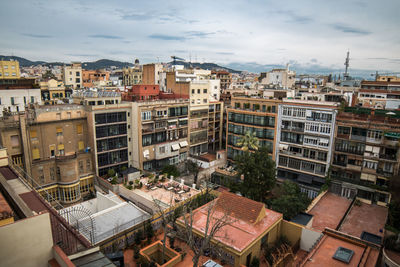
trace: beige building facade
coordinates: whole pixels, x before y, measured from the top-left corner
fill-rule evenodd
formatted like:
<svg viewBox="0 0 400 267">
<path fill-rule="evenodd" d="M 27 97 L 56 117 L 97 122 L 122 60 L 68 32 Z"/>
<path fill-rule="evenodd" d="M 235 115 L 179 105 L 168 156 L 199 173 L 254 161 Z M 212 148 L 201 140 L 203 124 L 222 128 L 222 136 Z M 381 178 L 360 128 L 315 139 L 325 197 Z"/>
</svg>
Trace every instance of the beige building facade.
<svg viewBox="0 0 400 267">
<path fill-rule="evenodd" d="M 62 74 L 63 80 L 65 86 L 72 87 L 73 89 L 77 89 L 82 88 L 82 68 L 81 63 L 75 62 L 71 63 L 73 64 L 67 66 L 63 66 Z"/>
</svg>

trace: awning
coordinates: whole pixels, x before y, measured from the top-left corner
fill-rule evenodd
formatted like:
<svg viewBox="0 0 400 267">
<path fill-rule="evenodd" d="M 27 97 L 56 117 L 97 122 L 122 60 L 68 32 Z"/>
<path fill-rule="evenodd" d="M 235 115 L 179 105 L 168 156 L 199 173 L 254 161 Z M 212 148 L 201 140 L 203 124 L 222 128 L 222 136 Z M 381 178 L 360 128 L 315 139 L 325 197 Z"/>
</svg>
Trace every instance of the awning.
<svg viewBox="0 0 400 267">
<path fill-rule="evenodd" d="M 373 149 L 372 146 L 367 145 L 366 147 L 365 145 L 365 151 L 368 152 L 372 152 Z"/>
<path fill-rule="evenodd" d="M 181 148 L 188 146 L 188 142 L 187 141 L 184 141 L 180 142 L 180 147 L 183 147 Z"/>
<path fill-rule="evenodd" d="M 188 120 L 188 118 L 180 118 L 179 121 L 183 121 Z"/>
<path fill-rule="evenodd" d="M 400 139 L 400 133 L 399 133 L 387 132 L 389 133 L 385 133 L 384 136 L 389 137 L 396 138 Z"/>
<path fill-rule="evenodd" d="M 373 147 L 373 153 L 379 153 L 380 147 Z"/>
<path fill-rule="evenodd" d="M 179 150 L 180 147 L 179 144 L 172 144 L 172 149 L 173 151 L 178 150 Z"/>
<path fill-rule="evenodd" d="M 143 150 L 143 155 L 144 157 L 148 157 L 149 155 L 149 150 L 145 150 L 144 152 Z"/>
<path fill-rule="evenodd" d="M 179 120 L 176 119 L 172 119 L 174 120 L 168 120 L 168 123 L 175 123 Z"/>
<path fill-rule="evenodd" d="M 302 183 L 312 184 L 313 178 L 313 177 L 308 175 L 302 174 L 300 174 L 297 179 L 298 182 L 304 182 Z"/>
<path fill-rule="evenodd" d="M 289 147 L 287 144 L 279 144 L 279 150 L 288 150 L 288 146 Z"/>
</svg>

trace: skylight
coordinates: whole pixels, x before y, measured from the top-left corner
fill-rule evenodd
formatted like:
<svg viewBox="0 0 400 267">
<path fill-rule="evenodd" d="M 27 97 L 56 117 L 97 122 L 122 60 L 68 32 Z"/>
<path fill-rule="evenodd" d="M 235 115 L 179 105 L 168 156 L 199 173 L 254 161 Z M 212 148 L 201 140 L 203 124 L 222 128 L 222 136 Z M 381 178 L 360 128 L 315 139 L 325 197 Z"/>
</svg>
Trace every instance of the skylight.
<svg viewBox="0 0 400 267">
<path fill-rule="evenodd" d="M 333 256 L 334 259 L 347 263 L 349 263 L 354 253 L 355 252 L 351 250 L 346 248 L 340 247 L 339 247 Z"/>
</svg>

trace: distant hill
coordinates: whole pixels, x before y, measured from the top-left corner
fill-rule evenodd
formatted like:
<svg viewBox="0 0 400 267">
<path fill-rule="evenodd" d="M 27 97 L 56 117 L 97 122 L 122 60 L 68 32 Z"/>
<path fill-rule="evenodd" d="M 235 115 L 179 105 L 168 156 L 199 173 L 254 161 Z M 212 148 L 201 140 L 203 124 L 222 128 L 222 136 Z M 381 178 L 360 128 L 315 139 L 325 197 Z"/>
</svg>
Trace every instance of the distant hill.
<svg viewBox="0 0 400 267">
<path fill-rule="evenodd" d="M 120 68 L 128 66 L 133 66 L 133 64 L 128 62 L 124 62 L 105 59 L 101 59 L 93 62 L 81 62 L 84 69 L 88 69 L 90 70 L 107 68 L 113 66 L 117 66 L 115 67 Z M 20 66 L 25 67 L 35 65 L 63 65 L 66 63 L 60 62 L 55 62 L 35 61 L 31 61 L 27 59 L 21 57 L 15 56 L 6 56 L 0 55 L 0 60 L 11 60 L 9 59 L 17 60 L 20 64 Z"/>
<path fill-rule="evenodd" d="M 209 70 L 218 70 L 223 69 L 229 71 L 227 72 L 236 73 L 241 73 L 241 71 L 239 71 L 226 67 L 221 66 L 214 63 L 191 63 L 183 61 L 176 61 L 175 65 L 183 65 L 186 67 L 184 68 L 189 68 L 191 66 L 194 68 L 199 68 Z M 173 64 L 173 62 L 169 62 L 169 64 Z"/>
<path fill-rule="evenodd" d="M 133 66 L 133 64 L 128 62 L 124 62 L 106 59 L 102 59 L 92 62 L 81 62 L 84 69 L 92 70 L 99 69 L 110 68 L 108 67 L 114 66 L 118 68 L 121 68 L 129 66 Z M 62 65 L 70 63 L 56 62 L 32 61 L 21 57 L 15 56 L 8 56 L 0 55 L 0 59 L 7 60 L 13 59 L 19 61 L 21 67 L 25 67 L 35 65 L 47 65 L 47 66 L 51 65 L 55 66 L 56 65 Z M 233 73 L 238 73 L 242 72 L 227 67 L 223 67 L 214 63 L 190 63 L 182 61 L 176 61 L 176 64 L 183 65 L 187 68 L 191 65 L 192 67 L 196 68 L 196 67 L 204 69 L 213 70 L 223 69 Z M 174 62 L 169 62 L 170 65 Z"/>
</svg>

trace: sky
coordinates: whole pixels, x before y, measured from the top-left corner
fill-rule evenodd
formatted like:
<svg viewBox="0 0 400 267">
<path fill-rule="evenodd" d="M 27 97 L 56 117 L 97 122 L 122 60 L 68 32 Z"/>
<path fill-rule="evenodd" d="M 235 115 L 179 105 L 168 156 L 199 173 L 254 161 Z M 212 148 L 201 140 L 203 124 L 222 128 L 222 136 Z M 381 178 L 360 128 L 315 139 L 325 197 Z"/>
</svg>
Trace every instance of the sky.
<svg viewBox="0 0 400 267">
<path fill-rule="evenodd" d="M 343 69 L 346 52 L 350 51 L 350 65 L 352 69 L 400 71 L 400 17 L 398 13 L 400 6 L 400 0 L 343 0 L 329 1 L 325 0 L 279 1 L 273 0 L 187 1 L 162 0 L 158 1 L 114 0 L 17 0 L 9 1 L 0 1 L 0 55 L 12 55 L 24 57 L 31 60 L 58 61 L 92 61 L 103 58 L 133 62 L 136 57 L 143 63 L 158 62 L 169 62 L 172 55 L 196 62 L 213 62 L 228 66 L 240 66 L 244 68 L 254 66 L 264 67 L 289 63 L 293 66 L 314 68 Z"/>
</svg>

